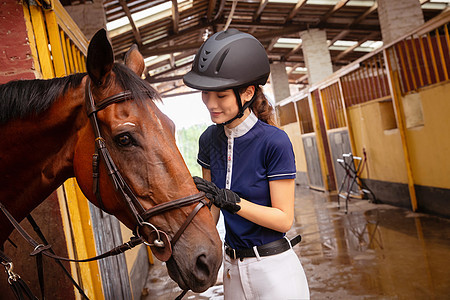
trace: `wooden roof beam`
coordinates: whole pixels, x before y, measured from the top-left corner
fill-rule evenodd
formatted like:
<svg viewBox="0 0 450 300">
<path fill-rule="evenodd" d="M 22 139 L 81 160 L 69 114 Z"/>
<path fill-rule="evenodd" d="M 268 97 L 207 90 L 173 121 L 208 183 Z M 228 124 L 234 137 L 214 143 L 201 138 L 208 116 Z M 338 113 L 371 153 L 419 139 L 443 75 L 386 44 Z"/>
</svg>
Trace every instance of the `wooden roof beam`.
<svg viewBox="0 0 450 300">
<path fill-rule="evenodd" d="M 194 50 L 194 49 L 198 50 L 203 43 L 203 41 L 199 42 L 198 42 L 187 44 L 179 45 L 164 47 L 152 49 L 145 49 L 141 51 L 141 53 L 144 57 L 148 57 L 156 55 L 160 55 L 169 54 L 176 52 L 180 52 L 190 50 Z"/>
<path fill-rule="evenodd" d="M 148 77 L 152 79 L 148 79 L 150 80 L 156 80 L 165 78 L 169 78 L 169 76 L 165 77 L 161 75 L 171 73 L 179 69 L 180 69 L 191 66 L 192 64 L 192 62 L 187 62 L 180 65 L 166 70 L 159 73 L 152 75 L 154 76 Z"/>
<path fill-rule="evenodd" d="M 195 32 L 199 32 L 200 37 L 203 33 L 204 32 L 200 30 L 203 30 L 208 27 L 207 25 L 199 24 L 200 25 L 193 26 L 187 29 L 179 31 L 179 33 L 178 34 L 170 35 L 160 39 L 157 41 L 146 44 L 142 49 L 140 49 L 141 53 L 144 57 L 148 57 L 154 55 L 152 54 L 148 54 L 147 56 L 147 53 L 151 53 L 155 50 L 149 48 L 159 47 L 164 44 L 169 42 L 171 40 L 184 35 L 188 35 L 193 33 Z M 199 39 L 200 46 L 202 42 L 203 44 L 203 39 Z M 116 57 L 121 53 L 115 53 Z M 182 48 L 182 45 L 178 46 Z M 181 52 L 179 51 L 173 51 L 176 52 Z M 165 54 L 167 53 L 162 53 Z"/>
<path fill-rule="evenodd" d="M 167 77 L 156 78 L 148 77 L 144 79 L 151 84 L 164 82 L 171 81 L 179 80 L 183 78 L 184 74 L 182 75 L 169 76 Z"/>
<path fill-rule="evenodd" d="M 343 30 L 330 41 L 329 46 L 332 46 L 336 41 L 341 39 L 345 37 L 350 31 L 351 30 Z"/>
<path fill-rule="evenodd" d="M 173 32 L 176 34 L 178 34 L 179 30 L 179 13 L 177 0 L 172 0 L 172 16 L 173 28 Z"/>
<path fill-rule="evenodd" d="M 271 52 L 274 46 L 278 40 L 278 37 L 276 38 L 271 39 L 269 45 L 266 50 L 270 52 L 270 50 Z"/>
<path fill-rule="evenodd" d="M 318 27 L 319 27 L 325 23 L 330 16 L 340 9 L 346 5 L 349 0 L 340 0 L 335 6 L 322 17 L 320 19 L 320 23 L 319 21 Z"/>
<path fill-rule="evenodd" d="M 167 37 L 155 42 L 147 44 L 144 48 L 140 49 L 143 56 L 146 57 L 157 55 L 169 54 L 172 52 L 179 52 L 183 51 L 197 49 L 202 45 L 203 41 L 201 41 L 194 43 L 180 45 L 176 45 L 171 47 L 159 47 L 159 46 L 180 35 L 187 34 L 206 28 L 207 26 L 203 25 L 199 25 L 179 32 L 176 36 Z M 253 35 L 259 40 L 271 40 L 274 38 L 279 37 L 285 34 L 290 34 L 299 32 L 307 28 L 303 26 L 285 26 L 280 29 L 276 30 L 269 30 L 266 32 Z"/>
<path fill-rule="evenodd" d="M 169 56 L 169 64 L 172 69 L 174 69 L 176 67 L 175 62 L 174 54 L 172 52 Z M 174 43 L 172 39 L 170 42 L 169 40 L 169 46 L 173 46 Z"/>
<path fill-rule="evenodd" d="M 169 60 L 170 59 L 166 59 L 153 64 L 152 64 L 145 66 L 149 69 L 156 69 L 161 67 L 170 63 Z M 180 60 L 192 55 L 195 55 L 197 51 L 196 50 L 193 50 L 189 51 L 185 51 L 178 55 L 174 57 L 175 61 Z"/>
<path fill-rule="evenodd" d="M 260 0 L 260 4 L 259 7 L 253 16 L 253 19 L 254 21 L 259 20 L 264 9 L 268 3 L 269 0 Z"/>
<path fill-rule="evenodd" d="M 290 22 L 302 7 L 306 4 L 307 0 L 298 0 L 298 1 L 293 9 L 289 14 L 285 21 L 285 23 Z"/>
<path fill-rule="evenodd" d="M 308 75 L 306 74 L 302 76 L 295 81 L 297 84 L 301 83 L 308 79 Z"/>
<path fill-rule="evenodd" d="M 371 39 L 372 39 L 378 35 L 378 33 L 373 33 L 369 35 L 360 40 L 358 43 L 348 48 L 339 54 L 333 61 L 338 61 L 340 60 L 349 53 L 353 51 L 354 49 L 358 47 L 365 42 Z"/>
<path fill-rule="evenodd" d="M 347 28 L 349 28 L 358 24 L 362 21 L 369 15 L 373 12 L 378 8 L 378 5 L 376 1 L 374 4 L 361 15 L 347 26 Z M 350 31 L 349 29 L 341 31 L 333 40 L 332 39 L 329 46 L 333 45 L 336 41 L 345 37 Z"/>
<path fill-rule="evenodd" d="M 125 0 L 119 0 L 119 2 L 123 9 L 129 21 L 132 28 L 133 34 L 137 43 L 139 47 L 142 47 L 142 39 L 139 30 L 136 25 L 132 18 L 131 13 L 129 9 Z"/>
<path fill-rule="evenodd" d="M 293 73 L 296 69 L 297 67 L 301 67 L 303 65 L 299 63 L 296 64 L 292 66 L 290 71 L 286 73 L 289 75 Z"/>
<path fill-rule="evenodd" d="M 296 47 L 291 50 L 291 51 L 282 57 L 285 59 L 286 59 L 296 53 L 300 50 L 302 46 L 302 42 L 298 43 Z"/>
<path fill-rule="evenodd" d="M 166 97 L 170 97 L 181 96 L 190 94 L 199 93 L 199 91 L 197 90 L 191 90 L 189 91 L 181 92 L 166 94 L 170 91 L 165 91 L 160 93 L 160 94 L 163 98 Z M 184 86 L 184 83 L 183 85 L 177 86 L 173 90 L 177 89 Z"/>
<path fill-rule="evenodd" d="M 272 22 L 251 21 L 241 20 L 233 20 L 234 27 L 245 27 L 256 26 L 260 31 L 264 29 L 271 30 L 276 30 L 286 28 L 291 28 L 293 27 L 302 28 L 302 30 L 306 30 L 313 27 L 308 27 L 308 25 L 304 23 L 298 24 L 283 24 Z M 380 29 L 379 25 L 356 25 L 358 26 L 351 25 L 349 26 L 345 24 L 339 23 L 325 23 L 322 29 L 341 30 L 348 29 L 352 30 L 367 31 L 379 31 Z M 214 23 L 219 26 L 226 22 L 219 22 Z"/>
<path fill-rule="evenodd" d="M 180 31 L 177 35 L 168 36 L 157 41 L 147 44 L 140 49 L 143 56 L 148 57 L 154 55 L 170 54 L 172 52 L 179 52 L 187 50 L 198 49 L 204 41 L 168 47 L 159 47 L 170 40 L 182 35 L 191 33 L 207 27 L 208 26 L 203 24 L 201 25 L 197 25 L 185 30 Z M 285 25 L 277 29 L 271 28 L 263 32 L 257 32 L 253 34 L 258 40 L 263 41 L 271 40 L 284 35 L 293 34 L 303 31 L 307 29 L 306 25 Z M 365 26 L 363 27 L 358 27 L 359 30 L 365 30 L 369 32 L 379 32 L 372 26 Z M 242 23 L 240 22 L 234 22 L 233 25 L 252 25 L 247 22 Z M 335 24 L 329 26 L 334 29 L 345 29 Z M 264 28 L 264 24 L 259 23 L 254 25 L 260 28 Z M 117 57 L 120 53 L 116 53 Z"/>
<path fill-rule="evenodd" d="M 376 1 L 374 4 L 359 17 L 350 24 L 349 27 L 353 25 L 355 25 L 359 23 L 363 20 L 374 11 L 378 8 L 378 4 Z"/>
<path fill-rule="evenodd" d="M 208 7 L 207 11 L 206 16 L 207 21 L 210 22 L 212 19 L 213 14 L 216 4 L 216 0 L 210 0 L 212 1 L 208 1 Z"/>
</svg>

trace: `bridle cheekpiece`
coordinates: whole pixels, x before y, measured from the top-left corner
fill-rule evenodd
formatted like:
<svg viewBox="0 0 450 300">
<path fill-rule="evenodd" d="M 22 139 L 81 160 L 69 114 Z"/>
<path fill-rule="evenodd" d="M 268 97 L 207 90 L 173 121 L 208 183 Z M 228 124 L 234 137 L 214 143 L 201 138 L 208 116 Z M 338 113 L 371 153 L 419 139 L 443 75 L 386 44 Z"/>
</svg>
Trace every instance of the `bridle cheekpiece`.
<svg viewBox="0 0 450 300">
<path fill-rule="evenodd" d="M 114 185 L 115 189 L 119 193 L 135 219 L 137 225 L 134 232 L 137 237 L 142 239 L 143 243 L 152 247 L 157 258 L 163 261 L 167 261 L 171 257 L 172 249 L 182 234 L 198 212 L 205 205 L 209 207 L 209 204 L 205 201 L 203 192 L 164 203 L 156 205 L 148 210 L 145 210 L 117 168 L 107 148 L 106 143 L 101 134 L 100 127 L 97 118 L 97 112 L 105 108 L 111 104 L 128 100 L 132 100 L 131 91 L 125 91 L 106 98 L 95 104 L 90 87 L 90 79 L 87 79 L 85 94 L 86 108 L 87 114 L 91 122 L 95 136 L 95 152 L 93 155 L 93 190 L 100 208 L 107 213 L 100 194 L 99 175 L 99 166 L 100 160 L 103 160 L 108 173 Z M 182 207 L 196 203 L 199 202 L 194 209 L 187 217 L 185 221 L 174 235 L 171 241 L 169 241 L 167 234 L 148 221 L 152 217 L 174 209 L 178 209 Z M 145 227 L 149 227 L 151 235 L 154 239 L 151 244 L 141 236 L 141 230 Z"/>
</svg>

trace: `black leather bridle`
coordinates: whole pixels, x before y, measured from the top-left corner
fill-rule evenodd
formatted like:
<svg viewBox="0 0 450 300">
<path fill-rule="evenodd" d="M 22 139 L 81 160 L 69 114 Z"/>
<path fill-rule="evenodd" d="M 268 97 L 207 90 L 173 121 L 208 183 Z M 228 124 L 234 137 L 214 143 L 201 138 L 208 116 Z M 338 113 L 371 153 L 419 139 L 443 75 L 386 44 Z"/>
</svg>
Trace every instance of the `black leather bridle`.
<svg viewBox="0 0 450 300">
<path fill-rule="evenodd" d="M 93 156 L 93 185 L 94 193 L 101 209 L 106 211 L 100 195 L 99 182 L 99 161 L 103 160 L 114 185 L 134 217 L 137 225 L 134 232 L 137 237 L 132 237 L 130 241 L 116 247 L 104 253 L 94 257 L 83 259 L 70 259 L 56 255 L 46 241 L 37 225 L 32 227 L 41 238 L 43 244 L 36 241 L 19 223 L 9 212 L 5 206 L 0 202 L 0 209 L 18 232 L 34 249 L 29 255 L 36 256 L 37 260 L 39 279 L 42 296 L 44 293 L 42 255 L 55 259 L 84 298 L 88 299 L 82 288 L 80 287 L 61 263 L 61 261 L 88 262 L 120 254 L 142 243 L 146 244 L 155 250 L 163 249 L 159 252 L 153 254 L 162 261 L 168 261 L 172 255 L 172 250 L 175 244 L 196 215 L 203 206 L 210 208 L 211 204 L 206 202 L 204 193 L 200 192 L 196 194 L 160 204 L 145 210 L 118 170 L 106 146 L 106 142 L 101 135 L 99 124 L 97 118 L 97 112 L 114 103 L 131 100 L 131 91 L 125 91 L 102 100 L 95 104 L 90 87 L 90 79 L 88 78 L 86 83 L 85 94 L 85 99 L 87 114 L 92 124 L 95 135 L 95 152 Z M 192 204 L 199 202 L 191 212 L 170 241 L 166 233 L 160 230 L 148 221 L 151 217 Z M 0 263 L 4 265 L 8 276 L 8 282 L 19 300 L 25 293 L 30 299 L 34 297 L 26 284 L 13 270 L 13 262 L 7 257 L 0 248 Z M 140 230 L 147 226 L 151 230 L 147 237 L 155 239 L 150 243 L 140 235 Z M 182 299 L 188 290 L 184 290 L 176 299 Z M 30 214 L 28 219 L 32 219 Z"/>
<path fill-rule="evenodd" d="M 107 211 L 104 206 L 100 193 L 99 182 L 99 161 L 101 158 L 104 162 L 115 188 L 119 193 L 135 219 L 137 225 L 135 233 L 140 238 L 140 229 L 147 226 L 156 234 L 155 240 L 151 242 L 143 240 L 146 245 L 162 248 L 169 246 L 173 247 L 187 227 L 201 208 L 206 205 L 209 206 L 205 199 L 203 192 L 157 205 L 147 210 L 145 210 L 129 186 L 122 177 L 107 149 L 105 141 L 102 136 L 97 118 L 97 112 L 107 107 L 111 104 L 132 99 L 130 91 L 125 91 L 115 95 L 106 98 L 95 104 L 90 87 L 90 79 L 87 79 L 85 95 L 87 114 L 91 122 L 94 132 L 96 149 L 93 155 L 93 191 L 102 210 Z M 156 228 L 156 226 L 146 221 L 153 216 L 175 209 L 192 204 L 198 202 L 194 209 L 187 217 L 185 221 L 172 238 L 170 242 L 170 246 L 165 243 L 161 236 L 167 237 L 166 233 Z"/>
</svg>

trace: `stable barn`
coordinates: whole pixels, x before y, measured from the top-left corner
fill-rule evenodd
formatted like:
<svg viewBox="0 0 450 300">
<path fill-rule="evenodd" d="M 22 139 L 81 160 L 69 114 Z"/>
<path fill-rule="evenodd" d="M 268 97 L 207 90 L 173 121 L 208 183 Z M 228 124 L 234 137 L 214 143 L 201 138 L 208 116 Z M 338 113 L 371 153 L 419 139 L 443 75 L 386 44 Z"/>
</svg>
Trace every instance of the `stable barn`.
<svg viewBox="0 0 450 300">
<path fill-rule="evenodd" d="M 121 59 L 126 50 L 135 42 L 148 59 L 146 79 L 165 96 L 181 95 L 192 92 L 182 85 L 181 78 L 190 66 L 192 57 L 203 41 L 203 35 L 222 30 L 229 18 L 237 29 L 254 34 L 265 47 L 273 66 L 269 86 L 273 91 L 279 126 L 288 133 L 294 147 L 297 166 L 297 183 L 327 193 L 337 193 L 346 175 L 338 160 L 350 153 L 365 163 L 359 174 L 358 184 L 346 192 L 358 198 L 370 198 L 359 186 L 366 185 L 376 196 L 376 201 L 448 218 L 450 214 L 450 124 L 448 117 L 450 110 L 450 38 L 449 31 L 450 11 L 427 1 L 417 1 L 423 12 L 423 23 L 404 29 L 402 33 L 388 40 L 380 29 L 381 18 L 380 5 L 370 0 L 370 5 L 350 6 L 353 1 L 334 1 L 335 5 L 314 3 L 319 1 L 295 1 L 291 3 L 278 3 L 271 1 L 177 1 L 140 1 L 60 1 L 56 0 L 26 1 L 5 0 L 0 5 L 0 83 L 21 79 L 48 79 L 86 71 L 86 60 L 88 40 L 96 30 L 124 17 L 129 22 L 109 32 L 117 60 Z M 128 240 L 132 233 L 113 217 L 104 214 L 84 197 L 74 178 L 68 180 L 32 213 L 46 236 L 52 237 L 51 245 L 57 254 L 74 258 L 84 258 L 94 256 Z M 64 263 L 91 299 L 139 299 L 152 258 L 149 247 L 143 246 L 105 261 L 76 264 Z M 328 54 L 330 59 L 324 74 L 306 73 L 306 34 L 299 33 L 316 31 L 326 32 L 325 41 L 330 43 Z M 15 245 L 5 242 L 5 252 L 13 254 L 16 272 L 26 277 L 35 294 L 40 295 L 34 257 L 29 256 L 29 249 L 16 231 L 10 238 Z M 70 281 L 50 262 L 45 262 L 45 284 L 49 299 L 80 299 L 79 295 Z M 132 14 L 161 5 L 169 7 L 147 20 L 133 21 Z M 354 50 L 369 40 L 384 40 L 384 45 L 367 53 Z M 346 48 L 334 43 L 346 37 L 356 42 Z M 0 278 L 0 296 L 10 292 L 7 282 Z M 21 223 L 30 233 L 32 229 L 26 220 Z M 295 44 L 288 40 L 281 42 L 279 38 L 296 39 Z M 308 69 L 320 68 L 311 64 Z"/>
</svg>

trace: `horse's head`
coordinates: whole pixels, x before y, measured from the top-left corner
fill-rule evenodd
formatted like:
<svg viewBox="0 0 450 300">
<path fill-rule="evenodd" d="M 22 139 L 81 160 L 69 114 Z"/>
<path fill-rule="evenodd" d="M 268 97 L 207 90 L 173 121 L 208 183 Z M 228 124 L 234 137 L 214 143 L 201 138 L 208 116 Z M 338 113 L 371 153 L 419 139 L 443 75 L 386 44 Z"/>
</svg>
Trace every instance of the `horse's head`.
<svg viewBox="0 0 450 300">
<path fill-rule="evenodd" d="M 136 48 L 132 47 L 125 57 L 125 64 L 114 64 L 113 52 L 105 31 L 101 30 L 92 39 L 88 49 L 87 66 L 89 78 L 86 77 L 86 109 L 91 119 L 80 131 L 74 157 L 74 168 L 76 177 L 80 187 L 90 201 L 117 217 L 124 224 L 152 244 L 159 232 L 165 244 L 162 248 L 151 248 L 157 251 L 161 250 L 168 260 L 167 265 L 170 276 L 184 289 L 189 288 L 197 292 L 203 291 L 215 283 L 218 270 L 221 263 L 221 243 L 212 217 L 207 207 L 198 204 L 200 199 L 186 202 L 168 210 L 163 209 L 154 214 L 146 214 L 147 210 L 175 200 L 198 194 L 198 191 L 175 143 L 174 124 L 156 106 L 154 101 L 158 96 L 155 90 L 140 78 L 145 66 L 142 56 Z M 177 241 L 172 250 L 171 255 L 166 256 L 170 241 L 176 236 Z M 97 153 L 99 158 L 98 171 L 93 165 L 93 153 Z M 185 219 L 194 216 L 190 223 L 185 224 Z M 197 214 L 191 213 L 194 209 L 200 209 Z M 98 175 L 98 181 L 93 179 L 93 174 Z M 187 225 L 184 231 L 177 231 Z"/>
</svg>

